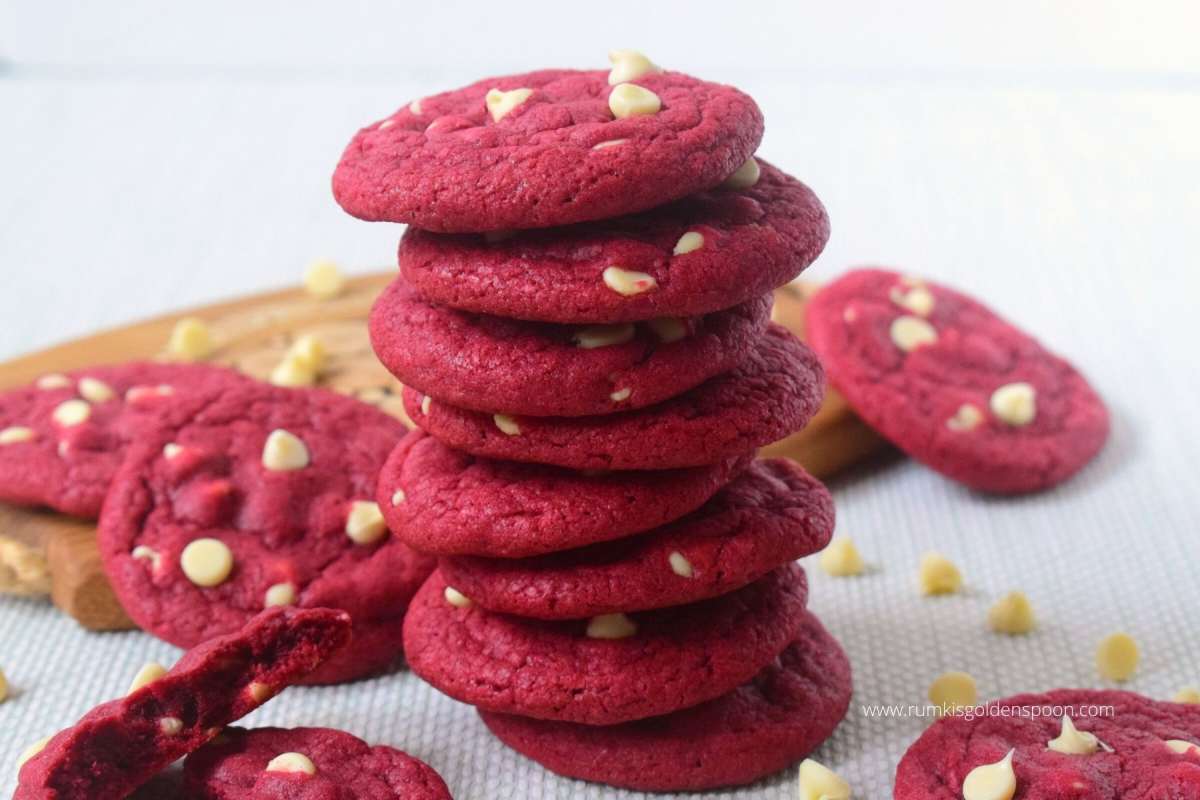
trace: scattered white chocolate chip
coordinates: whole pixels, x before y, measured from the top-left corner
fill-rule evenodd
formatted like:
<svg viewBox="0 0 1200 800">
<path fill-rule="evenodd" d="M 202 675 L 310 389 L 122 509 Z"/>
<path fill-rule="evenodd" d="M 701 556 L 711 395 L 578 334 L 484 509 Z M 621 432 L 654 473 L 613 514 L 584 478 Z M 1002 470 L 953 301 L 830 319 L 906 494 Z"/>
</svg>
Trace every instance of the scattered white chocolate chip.
<svg viewBox="0 0 1200 800">
<path fill-rule="evenodd" d="M 512 436 L 520 435 L 521 431 L 519 425 L 512 416 L 504 414 L 494 414 L 493 419 L 494 423 L 499 430 L 507 435 Z"/>
<path fill-rule="evenodd" d="M 18 769 L 24 765 L 28 761 L 43 751 L 50 741 L 51 737 L 46 737 L 37 741 L 24 750 L 19 756 L 17 760 L 17 765 Z"/>
<path fill-rule="evenodd" d="M 935 343 L 938 338 L 936 329 L 925 320 L 911 315 L 902 315 L 894 320 L 891 324 L 889 334 L 892 341 L 898 348 L 905 352 L 910 352 L 921 346 Z"/>
<path fill-rule="evenodd" d="M 51 373 L 38 378 L 35 384 L 38 389 L 49 390 L 65 388 L 69 388 L 72 384 L 71 379 L 66 375 L 59 373 Z"/>
<path fill-rule="evenodd" d="M 963 432 L 973 430 L 983 423 L 985 418 L 983 413 L 976 405 L 969 403 L 964 403 L 956 410 L 955 415 L 946 420 L 946 427 L 957 432 Z"/>
<path fill-rule="evenodd" d="M 616 119 L 623 119 L 631 117 L 656 114 L 662 107 L 661 100 L 657 94 L 650 90 L 632 83 L 622 83 L 617 85 L 611 90 L 608 101 L 609 108 Z"/>
<path fill-rule="evenodd" d="M 928 692 L 928 700 L 937 707 L 939 715 L 950 713 L 963 708 L 973 707 L 977 702 L 977 689 L 975 680 L 970 674 L 960 671 L 949 671 L 936 678 L 930 686 Z"/>
<path fill-rule="evenodd" d="M 303 282 L 306 292 L 315 299 L 328 300 L 337 297 L 344 290 L 346 281 L 344 276 L 337 264 L 330 260 L 322 259 L 310 263 L 303 273 Z"/>
<path fill-rule="evenodd" d="M 1011 800 L 1016 791 L 1016 778 L 1012 764 L 1015 751 L 1011 749 L 1000 762 L 977 766 L 966 775 L 962 785 L 963 800 Z"/>
<path fill-rule="evenodd" d="M 5 702 L 9 696 L 9 684 L 6 676 L 4 672 L 0 669 L 0 703 Z"/>
<path fill-rule="evenodd" d="M 849 537 L 839 536 L 832 539 L 829 544 L 818 556 L 818 565 L 829 575 L 835 577 L 846 577 L 860 575 L 864 570 L 864 562 L 855 544 Z"/>
<path fill-rule="evenodd" d="M 918 575 L 920 590 L 923 595 L 933 595 L 950 594 L 958 592 L 963 582 L 961 574 L 956 565 L 940 554 L 934 553 L 928 553 L 923 556 L 919 565 Z"/>
<path fill-rule="evenodd" d="M 702 234 L 694 231 L 690 231 L 683 234 L 676 244 L 673 250 L 673 255 L 682 255 L 690 253 L 700 249 L 704 243 L 704 238 Z"/>
<path fill-rule="evenodd" d="M 267 590 L 264 597 L 264 607 L 270 607 L 291 605 L 295 603 L 297 595 L 297 590 L 295 584 L 288 582 L 273 584 Z"/>
<path fill-rule="evenodd" d="M 589 622 L 586 629 L 586 635 L 591 638 L 604 639 L 619 639 L 633 636 L 637 630 L 636 624 L 627 615 L 619 613 L 594 616 Z"/>
<path fill-rule="evenodd" d="M 406 500 L 406 492 L 402 489 L 396 489 L 393 494 L 391 500 L 393 506 L 396 506 L 402 503 Z"/>
<path fill-rule="evenodd" d="M 625 296 L 631 296 L 643 293 L 657 287 L 657 280 L 652 276 L 642 272 L 626 270 L 615 266 L 608 266 L 602 273 L 603 282 L 612 290 Z"/>
<path fill-rule="evenodd" d="M 212 352 L 213 346 L 211 334 L 207 325 L 203 320 L 193 317 L 188 317 L 179 320 L 175 325 L 168 341 L 167 348 L 168 354 L 176 359 L 186 361 L 197 361 L 205 358 Z"/>
<path fill-rule="evenodd" d="M 1099 741 L 1093 733 L 1079 731 L 1069 717 L 1064 715 L 1061 721 L 1061 730 L 1059 736 L 1047 742 L 1047 749 L 1060 753 L 1071 755 L 1089 755 L 1095 753 L 1099 747 Z"/>
<path fill-rule="evenodd" d="M 609 52 L 608 57 L 612 66 L 608 78 L 608 82 L 610 86 L 632 81 L 649 74 L 659 73 L 663 71 L 647 57 L 639 51 L 628 49 L 617 49 Z"/>
<path fill-rule="evenodd" d="M 757 160 L 752 156 L 721 184 L 722 188 L 734 190 L 746 189 L 754 186 L 760 178 L 761 170 Z"/>
<path fill-rule="evenodd" d="M 1200 688 L 1192 686 L 1186 686 L 1181 689 L 1173 696 L 1172 701 L 1177 703 L 1188 704 L 1200 704 Z"/>
<path fill-rule="evenodd" d="M 420 409 L 422 414 L 428 416 L 431 410 L 432 398 L 426 394 L 423 398 L 420 404 Z"/>
<path fill-rule="evenodd" d="M 673 317 L 661 317 L 648 320 L 646 323 L 662 343 L 669 344 L 681 340 L 688 335 L 688 326 L 682 319 Z"/>
<path fill-rule="evenodd" d="M 171 442 L 164 445 L 162 452 L 164 457 L 169 460 L 174 458 L 181 454 L 184 448 L 179 444 Z"/>
<path fill-rule="evenodd" d="M 519 106 L 526 102 L 533 93 L 533 88 L 519 88 L 507 91 L 494 88 L 487 92 L 485 99 L 485 105 L 494 123 L 498 122 Z"/>
<path fill-rule="evenodd" d="M 271 698 L 274 694 L 272 687 L 267 684 L 260 682 L 251 682 L 247 687 L 247 692 L 254 701 L 260 704 Z"/>
<path fill-rule="evenodd" d="M 269 382 L 276 386 L 296 388 L 315 385 L 317 381 L 317 372 L 310 361 L 292 354 L 288 353 L 272 370 L 269 376 Z"/>
<path fill-rule="evenodd" d="M 626 343 L 632 340 L 635 334 L 635 327 L 631 322 L 622 324 L 600 325 L 589 326 L 578 331 L 573 335 L 573 340 L 580 349 L 594 349 Z"/>
<path fill-rule="evenodd" d="M 422 99 L 418 98 L 410 102 L 408 108 L 411 113 L 418 116 L 422 114 Z"/>
<path fill-rule="evenodd" d="M 1167 740 L 1163 743 L 1173 752 L 1181 755 L 1191 753 L 1200 757 L 1200 745 L 1186 740 Z"/>
<path fill-rule="evenodd" d="M 234 562 L 232 551 L 224 542 L 214 538 L 200 538 L 192 541 L 182 551 L 180 557 L 180 566 L 185 575 L 193 584 L 203 587 L 214 587 L 224 582 L 231 574 Z"/>
<path fill-rule="evenodd" d="M 689 560 L 680 552 L 676 551 L 669 554 L 668 561 L 673 572 L 677 575 L 684 578 L 692 578 L 694 575 L 693 567 Z"/>
<path fill-rule="evenodd" d="M 160 729 L 165 735 L 172 736 L 179 734 L 183 729 L 183 721 L 174 717 L 164 717 L 159 720 L 159 725 Z"/>
<path fill-rule="evenodd" d="M 278 755 L 269 762 L 266 767 L 266 772 L 298 773 L 311 776 L 316 774 L 316 767 L 308 757 L 300 753 L 290 752 Z"/>
<path fill-rule="evenodd" d="M 833 771 L 813 759 L 804 759 L 799 767 L 797 800 L 849 800 L 851 796 L 851 789 L 848 783 Z"/>
<path fill-rule="evenodd" d="M 78 389 L 79 393 L 84 399 L 92 403 L 102 403 L 115 398 L 115 392 L 108 384 L 98 379 L 90 377 L 84 377 L 79 380 Z"/>
<path fill-rule="evenodd" d="M 266 469 L 274 471 L 289 471 L 301 469 L 307 467 L 310 462 L 310 454 L 304 442 L 293 434 L 283 429 L 276 429 L 270 433 L 265 442 L 261 461 Z"/>
<path fill-rule="evenodd" d="M 157 568 L 160 560 L 160 555 L 157 551 L 150 547 L 145 545 L 136 545 L 131 552 L 131 556 L 136 560 L 149 561 L 153 567 Z"/>
<path fill-rule="evenodd" d="M 52 417 L 57 424 L 64 427 L 68 427 L 81 424 L 91 416 L 91 407 L 86 401 L 78 399 L 72 399 L 59 404 L 52 413 Z"/>
<path fill-rule="evenodd" d="M 627 139 L 623 138 L 607 140 L 593 145 L 592 150 L 602 150 L 617 146 L 628 141 Z"/>
<path fill-rule="evenodd" d="M 12 426 L 0 430 L 0 445 L 5 445 L 30 441 L 35 438 L 35 431 L 29 427 L 21 426 Z"/>
<path fill-rule="evenodd" d="M 290 357 L 307 363 L 312 370 L 319 373 L 325 366 L 327 355 L 326 349 L 322 341 L 316 335 L 306 334 L 299 337 L 292 343 L 287 352 Z"/>
<path fill-rule="evenodd" d="M 167 674 L 167 669 L 157 662 L 149 662 L 141 667 L 135 675 L 128 689 L 127 694 L 131 694 L 155 682 Z"/>
<path fill-rule="evenodd" d="M 632 393 L 632 388 L 626 387 L 615 391 L 610 394 L 610 399 L 614 402 L 622 402 L 628 399 Z"/>
<path fill-rule="evenodd" d="M 1015 382 L 1000 387 L 992 393 L 989 403 L 992 413 L 1003 422 L 1012 426 L 1023 426 L 1032 422 L 1036 415 L 1036 391 L 1031 384 L 1024 382 Z"/>
<path fill-rule="evenodd" d="M 890 298 L 894 303 L 919 316 L 926 317 L 931 313 L 935 305 L 935 300 L 931 292 L 926 288 L 919 286 L 905 290 L 899 287 L 893 287 L 890 293 Z"/>
<path fill-rule="evenodd" d="M 385 521 L 378 504 L 372 501 L 355 500 L 351 504 L 345 528 L 346 535 L 355 543 L 364 545 L 374 543 L 384 536 L 388 530 Z"/>
<path fill-rule="evenodd" d="M 471 599 L 458 590 L 450 586 L 446 586 L 443 594 L 447 603 L 457 608 L 465 608 L 471 606 Z"/>
<path fill-rule="evenodd" d="M 1036 627 L 1036 620 L 1030 601 L 1024 593 L 1019 591 L 1013 591 L 1000 598 L 988 611 L 988 624 L 993 631 L 1010 635 L 1020 635 L 1028 633 Z"/>
<path fill-rule="evenodd" d="M 1098 671 L 1102 677 L 1117 682 L 1128 681 L 1136 671 L 1140 658 L 1140 653 L 1136 642 L 1128 633 L 1118 632 L 1109 635 L 1100 642 L 1096 654 L 1096 663 Z"/>
</svg>

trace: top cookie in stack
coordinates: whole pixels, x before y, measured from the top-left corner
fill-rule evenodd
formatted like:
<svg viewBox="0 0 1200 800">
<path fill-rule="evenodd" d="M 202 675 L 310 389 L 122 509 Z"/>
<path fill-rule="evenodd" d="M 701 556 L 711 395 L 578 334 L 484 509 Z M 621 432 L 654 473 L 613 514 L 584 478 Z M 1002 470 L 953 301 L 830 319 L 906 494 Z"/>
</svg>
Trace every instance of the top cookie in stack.
<svg viewBox="0 0 1200 800">
<path fill-rule="evenodd" d="M 824 547 L 833 529 L 833 505 L 824 487 L 792 463 L 753 460 L 756 449 L 802 428 L 820 406 L 824 373 L 808 348 L 769 320 L 771 290 L 799 274 L 820 253 L 830 230 L 823 206 L 806 186 L 755 156 L 763 120 L 753 100 L 735 89 L 664 71 L 633 51 L 616 51 L 611 71 L 544 71 L 493 79 L 415 102 L 355 136 L 333 177 L 336 197 L 356 217 L 410 223 L 399 249 L 401 274 L 376 304 L 369 326 L 377 356 L 405 385 L 405 406 L 419 428 L 397 446 L 379 479 L 378 503 L 399 539 L 442 560 L 405 619 L 405 647 L 412 668 L 437 688 L 480 709 L 488 726 L 509 745 L 563 774 L 640 789 L 695 789 L 750 782 L 807 754 L 832 732 L 849 704 L 849 666 L 838 644 L 805 609 L 808 585 L 794 560 Z"/>
</svg>

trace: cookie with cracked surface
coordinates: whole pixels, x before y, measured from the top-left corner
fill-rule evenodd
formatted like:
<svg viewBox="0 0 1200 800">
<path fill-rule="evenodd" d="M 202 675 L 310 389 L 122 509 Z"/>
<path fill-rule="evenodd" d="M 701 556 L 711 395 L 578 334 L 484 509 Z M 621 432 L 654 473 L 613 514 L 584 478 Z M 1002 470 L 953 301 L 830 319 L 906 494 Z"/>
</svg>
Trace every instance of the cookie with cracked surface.
<svg viewBox="0 0 1200 800">
<path fill-rule="evenodd" d="M 712 379 L 683 394 L 650 407 L 622 413 L 587 417 L 542 417 L 491 415 L 459 408 L 406 388 L 403 396 L 406 409 L 414 423 L 450 446 L 484 457 L 558 465 L 578 469 L 607 469 L 630 470 L 693 467 L 747 454 L 802 427 L 819 408 L 823 392 L 823 372 L 814 354 L 802 343 L 780 326 L 771 325 L 760 339 L 757 349 L 738 368 Z"/>
<path fill-rule="evenodd" d="M 481 458 L 448 447 L 422 431 L 414 430 L 396 447 L 379 475 L 377 502 L 393 532 L 416 551 L 437 555 L 480 555 L 501 558 L 520 558 L 569 549 L 640 533 L 679 518 L 699 507 L 750 463 L 748 457 L 727 459 L 715 464 L 676 470 L 589 473 L 558 467 Z"/>
<path fill-rule="evenodd" d="M 737 592 L 686 606 L 632 614 L 599 616 L 587 621 L 551 622 L 527 619 L 485 611 L 449 586 L 437 571 L 416 595 L 405 621 L 405 644 L 412 670 L 447 695 L 485 710 L 604 726 L 667 713 L 707 701 L 737 687 L 776 657 L 799 630 L 807 594 L 804 572 L 795 564 L 780 568 Z"/>
<path fill-rule="evenodd" d="M 879 269 L 859 269 L 825 286 L 811 299 L 807 313 L 807 339 L 823 361 L 831 382 L 866 422 L 913 457 L 969 487 L 989 492 L 1012 493 L 1045 490 L 1071 477 L 1099 452 L 1109 433 L 1109 415 L 1100 397 L 1073 366 L 972 298 L 943 286 Z"/>
<path fill-rule="evenodd" d="M 439 570 L 447 583 L 488 610 L 541 619 L 579 619 L 604 614 L 638 611 L 686 604 L 735 591 L 780 566 L 826 547 L 834 526 L 834 507 L 828 491 L 791 460 L 757 461 L 696 512 L 665 526 L 634 537 L 531 559 L 500 559 L 465 556 L 440 559 Z"/>
<path fill-rule="evenodd" d="M 157 433 L 134 447 L 116 477 L 101 516 L 98 539 L 104 566 L 119 600 L 137 625 L 158 637 L 184 648 L 235 629 L 266 606 L 335 607 L 349 611 L 355 626 L 353 643 L 305 680 L 317 683 L 341 682 L 380 671 L 401 655 L 401 620 L 409 601 L 434 564 L 390 535 L 374 501 L 376 477 L 393 444 L 405 433 L 400 421 L 356 399 L 317 389 L 287 389 L 261 384 L 233 383 L 219 390 L 177 398 L 160 416 Z"/>
<path fill-rule="evenodd" d="M 14 800 L 63 800 L 70 797 L 94 800 L 121 800 L 182 756 L 205 745 L 227 725 L 248 714 L 285 687 L 296 682 L 350 642 L 351 624 L 348 614 L 330 609 L 274 609 L 264 611 L 235 633 L 210 640 L 183 655 L 171 670 L 149 683 L 132 689 L 126 697 L 99 705 L 71 727 L 53 736 L 21 766 Z"/>
<path fill-rule="evenodd" d="M 1024 694 L 987 704 L 990 713 L 946 716 L 929 727 L 906 752 L 897 769 L 893 795 L 896 800 L 962 800 L 967 776 L 979 767 L 998 765 L 995 773 L 1015 783 L 1014 800 L 1046 800 L 1069 797 L 1085 800 L 1141 800 L 1200 797 L 1200 706 L 1156 701 L 1130 692 L 1107 690 L 1061 689 L 1041 694 Z"/>
<path fill-rule="evenodd" d="M 451 307 L 512 318 L 574 324 L 629 322 L 665 316 L 695 316 L 731 307 L 762 295 L 795 278 L 819 255 L 829 237 L 829 222 L 823 206 L 807 186 L 764 161 L 755 160 L 762 167 L 759 179 L 752 187 L 706 191 L 650 211 L 609 220 L 561 228 L 519 232 L 507 237 L 439 234 L 410 227 L 401 241 L 398 257 L 402 273 L 425 297 Z"/>
<path fill-rule="evenodd" d="M 374 351 L 387 368 L 407 386 L 461 407 L 479 411 L 546 416 L 600 415 L 648 406 L 679 394 L 739 364 L 753 350 L 768 322 L 772 297 L 766 294 L 728 310 L 691 318 L 660 318 L 646 323 L 585 326 L 530 322 L 460 311 L 426 301 L 400 277 L 378 298 L 370 317 L 370 332 Z"/>
<path fill-rule="evenodd" d="M 219 737 L 187 757 L 184 767 L 184 785 L 189 797 L 203 800 L 290 800 L 301 797 L 316 800 L 450 800 L 451 796 L 443 779 L 427 764 L 393 747 L 370 745 L 349 733 L 325 728 L 261 728 L 255 729 L 227 728 Z"/>
<path fill-rule="evenodd" d="M 810 613 L 804 613 L 799 634 L 778 658 L 741 686 L 704 704 L 663 716 L 611 726 L 595 726 L 533 719 L 484 711 L 478 712 L 487 726 L 502 742 L 560 775 L 643 791 L 696 791 L 752 783 L 804 758 L 831 734 L 846 714 L 851 694 L 851 668 L 842 647 Z"/>
<path fill-rule="evenodd" d="M 557 226 L 645 210 L 719 184 L 745 163 L 758 146 L 763 130 L 762 114 L 752 99 L 732 87 L 705 82 L 677 72 L 656 72 L 638 76 L 626 88 L 609 86 L 606 71 L 546 70 L 485 79 L 472 85 L 415 101 L 384 120 L 360 130 L 345 150 L 333 176 L 333 194 L 346 212 L 366 220 L 404 222 L 430 231 L 467 232 Z M 658 99 L 627 116 L 620 102 L 630 92 Z"/>
</svg>

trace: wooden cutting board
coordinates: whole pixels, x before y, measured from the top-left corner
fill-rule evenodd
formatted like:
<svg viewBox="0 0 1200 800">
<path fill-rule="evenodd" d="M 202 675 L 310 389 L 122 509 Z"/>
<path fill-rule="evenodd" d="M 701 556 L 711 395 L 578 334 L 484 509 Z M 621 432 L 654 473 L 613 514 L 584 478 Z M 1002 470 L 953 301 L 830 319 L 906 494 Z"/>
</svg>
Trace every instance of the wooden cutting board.
<svg viewBox="0 0 1200 800">
<path fill-rule="evenodd" d="M 400 384 L 376 361 L 369 344 L 365 321 L 374 298 L 396 274 L 390 271 L 351 279 L 343 293 L 331 300 L 316 300 L 299 288 L 257 295 L 168 315 L 90 336 L 0 364 L 0 390 L 26 384 L 47 373 L 71 370 L 98 364 L 162 357 L 173 326 L 182 316 L 203 318 L 212 332 L 215 348 L 209 360 L 265 380 L 295 338 L 308 333 L 319 337 L 329 354 L 319 384 L 357 397 L 399 417 L 408 424 L 399 399 Z M 50 512 L 0 505 L 0 593 L 49 596 L 56 606 L 90 630 L 116 630 L 132 627 L 102 572 L 93 522 L 77 520 Z M 841 397 L 831 392 L 818 415 L 805 430 L 765 449 L 764 453 L 794 457 L 819 477 L 826 477 L 884 448 L 882 441 L 852 414 Z M 813 287 L 797 283 L 778 290 L 774 318 L 798 333 L 802 329 L 804 304 Z"/>
</svg>

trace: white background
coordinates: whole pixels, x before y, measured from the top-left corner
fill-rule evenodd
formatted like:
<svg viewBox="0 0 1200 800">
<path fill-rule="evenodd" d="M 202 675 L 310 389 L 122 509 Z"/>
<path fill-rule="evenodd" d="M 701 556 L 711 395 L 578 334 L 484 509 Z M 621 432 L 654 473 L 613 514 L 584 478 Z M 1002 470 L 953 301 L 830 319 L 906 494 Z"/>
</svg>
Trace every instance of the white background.
<svg viewBox="0 0 1200 800">
<path fill-rule="evenodd" d="M 852 582 L 813 576 L 812 605 L 846 644 L 857 670 L 855 703 L 921 702 L 928 680 L 949 667 L 974 672 L 984 698 L 1063 685 L 1100 685 L 1090 659 L 1099 636 L 1122 627 L 1137 635 L 1146 656 L 1133 688 L 1161 698 L 1200 678 L 1196 397 L 1197 257 L 1200 241 L 1200 16 L 1195 3 L 1037 2 L 774 3 L 632 2 L 188 2 L 10 2 L 0 10 L 0 359 L 146 315 L 296 281 L 306 261 L 329 255 L 353 271 L 391 264 L 399 228 L 349 219 L 329 197 L 328 175 L 353 130 L 418 96 L 492 74 L 550 66 L 601 67 L 611 47 L 639 47 L 664 66 L 739 85 L 757 98 L 768 123 L 761 154 L 810 183 L 827 204 L 835 233 L 811 275 L 829 278 L 852 264 L 883 263 L 939 278 L 976 293 L 1080 364 L 1109 401 L 1116 421 L 1109 449 L 1080 478 L 1054 493 L 1014 500 L 981 499 L 907 462 L 835 483 L 842 532 L 854 535 L 877 571 Z M 470 712 L 405 675 L 337 689 L 293 691 L 259 714 L 258 721 L 333 725 L 411 750 L 440 768 L 460 798 L 607 797 L 605 789 L 552 778 L 492 742 Z M 171 649 L 141 635 L 85 635 L 38 603 L 0 602 L 0 663 L 22 692 L 0 708 L 0 762 L 10 762 L 22 745 L 70 722 L 99 699 L 117 694 L 146 657 L 173 658 Z M 895 762 L 923 721 L 867 721 L 854 709 L 836 738 L 816 755 L 851 779 L 859 797 L 887 797 Z M 1044 622 L 1038 634 L 1014 641 L 989 634 L 981 622 L 991 598 L 1013 587 L 1029 592 Z M 911 573 L 920 554 L 933 548 L 961 562 L 971 590 L 964 596 L 934 602 L 917 598 Z M 732 797 L 787 797 L 790 784 L 780 779 Z M 10 771 L 0 765 L 0 795 L 11 786 Z"/>
</svg>

